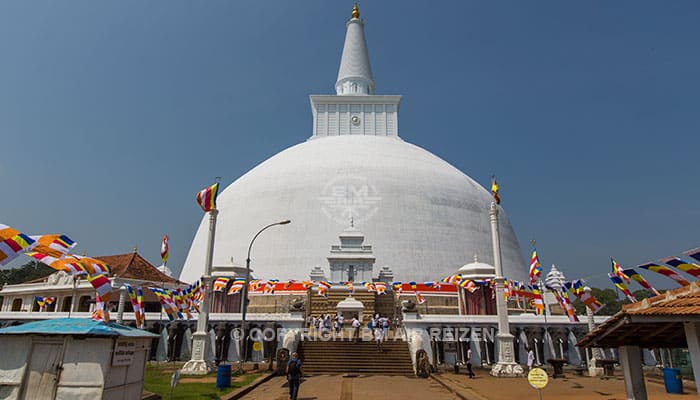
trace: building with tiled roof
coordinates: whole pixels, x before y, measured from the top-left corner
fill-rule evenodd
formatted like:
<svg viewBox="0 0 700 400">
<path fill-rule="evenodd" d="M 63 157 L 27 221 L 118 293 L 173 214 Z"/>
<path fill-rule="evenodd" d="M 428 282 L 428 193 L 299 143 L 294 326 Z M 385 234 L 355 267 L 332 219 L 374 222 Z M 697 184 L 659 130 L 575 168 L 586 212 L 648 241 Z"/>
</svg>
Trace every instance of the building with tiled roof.
<svg viewBox="0 0 700 400">
<path fill-rule="evenodd" d="M 58 271 L 50 275 L 18 284 L 7 285 L 0 289 L 0 321 L 10 322 L 18 318 L 17 312 L 28 314 L 18 314 L 24 319 L 39 319 L 65 317 L 72 315 L 89 315 L 94 309 L 95 291 L 91 284 L 83 277 L 78 276 L 74 277 L 63 271 Z M 110 265 L 113 290 L 109 307 L 114 311 L 118 310 L 120 302 L 124 302 L 125 313 L 132 311 L 128 297 L 121 288 L 127 283 L 135 287 L 139 286 L 143 287 L 144 303 L 147 311 L 160 312 L 160 306 L 157 298 L 152 292 L 146 289 L 149 286 L 164 287 L 186 287 L 187 284 L 165 274 L 140 255 L 136 250 L 132 253 L 95 257 Z M 34 296 L 55 297 L 57 301 L 47 306 L 45 311 L 40 311 Z"/>
<path fill-rule="evenodd" d="M 687 286 L 669 291 L 661 295 L 623 306 L 622 310 L 599 326 L 579 341 L 578 346 L 586 347 L 618 348 L 625 376 L 628 399 L 647 399 L 640 357 L 642 348 L 688 348 L 694 375 L 696 380 L 700 377 L 700 282 L 696 281 Z"/>
</svg>

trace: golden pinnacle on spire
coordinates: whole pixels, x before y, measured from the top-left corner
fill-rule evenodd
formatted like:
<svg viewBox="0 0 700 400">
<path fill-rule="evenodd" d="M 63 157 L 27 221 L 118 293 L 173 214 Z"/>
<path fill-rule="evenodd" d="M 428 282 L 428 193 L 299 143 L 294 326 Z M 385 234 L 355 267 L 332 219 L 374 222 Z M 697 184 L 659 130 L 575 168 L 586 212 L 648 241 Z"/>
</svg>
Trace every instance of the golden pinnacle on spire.
<svg viewBox="0 0 700 400">
<path fill-rule="evenodd" d="M 351 16 L 352 16 L 352 19 L 358 19 L 360 16 L 359 10 L 357 2 L 355 2 L 354 5 Z"/>
<path fill-rule="evenodd" d="M 136 244 L 135 246 L 134 244 L 133 253 L 137 253 L 138 252 L 138 248 Z"/>
</svg>

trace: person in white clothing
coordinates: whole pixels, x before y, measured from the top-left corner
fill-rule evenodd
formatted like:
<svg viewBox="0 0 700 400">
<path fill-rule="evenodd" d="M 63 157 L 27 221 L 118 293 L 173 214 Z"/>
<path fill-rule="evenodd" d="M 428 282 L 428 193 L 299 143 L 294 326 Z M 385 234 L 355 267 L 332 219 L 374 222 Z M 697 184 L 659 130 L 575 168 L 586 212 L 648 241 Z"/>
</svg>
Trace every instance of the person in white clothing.
<svg viewBox="0 0 700 400">
<path fill-rule="evenodd" d="M 352 320 L 351 324 L 353 329 L 353 341 L 357 342 L 359 339 L 361 324 L 356 315 Z"/>
<path fill-rule="evenodd" d="M 533 348 L 528 348 L 527 351 L 528 351 L 527 356 L 527 365 L 529 369 L 530 370 L 532 370 L 534 368 L 535 362 L 535 355 L 533 350 L 531 349 Z"/>
<path fill-rule="evenodd" d="M 374 332 L 375 339 L 377 344 L 377 348 L 379 352 L 383 352 L 382 345 L 383 335 L 383 331 L 379 327 L 375 327 Z"/>
<path fill-rule="evenodd" d="M 472 369 L 472 351 L 473 350 L 469 349 L 467 350 L 466 361 L 467 369 L 467 373 L 470 379 L 474 377 L 475 375 Z"/>
</svg>

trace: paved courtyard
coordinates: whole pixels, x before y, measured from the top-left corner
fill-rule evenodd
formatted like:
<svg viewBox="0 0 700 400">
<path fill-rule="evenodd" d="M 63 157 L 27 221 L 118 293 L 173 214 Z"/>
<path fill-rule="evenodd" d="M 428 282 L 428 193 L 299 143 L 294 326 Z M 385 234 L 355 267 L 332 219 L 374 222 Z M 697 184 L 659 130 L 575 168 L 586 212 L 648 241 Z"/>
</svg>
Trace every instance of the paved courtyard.
<svg viewBox="0 0 700 400">
<path fill-rule="evenodd" d="M 478 377 L 470 380 L 466 376 L 444 373 L 437 375 L 438 379 L 461 395 L 457 396 L 434 379 L 422 379 L 397 376 L 361 376 L 321 375 L 307 378 L 301 386 L 298 400 L 308 400 L 393 399 L 414 399 L 427 400 L 450 399 L 488 400 L 507 399 L 537 399 L 537 391 L 530 386 L 525 378 L 513 379 L 502 378 L 498 379 L 490 377 L 486 371 L 478 371 Z M 571 376 L 563 379 L 550 379 L 549 386 L 542 391 L 542 399 L 607 400 L 626 400 L 623 377 L 607 379 Z M 284 378 L 276 377 L 258 387 L 244 398 L 248 399 L 281 400 L 288 399 L 288 389 Z M 662 383 L 656 380 L 647 381 L 648 398 L 658 400 L 677 400 L 698 398 L 694 390 L 686 387 L 686 393 L 682 395 L 667 394 Z"/>
</svg>

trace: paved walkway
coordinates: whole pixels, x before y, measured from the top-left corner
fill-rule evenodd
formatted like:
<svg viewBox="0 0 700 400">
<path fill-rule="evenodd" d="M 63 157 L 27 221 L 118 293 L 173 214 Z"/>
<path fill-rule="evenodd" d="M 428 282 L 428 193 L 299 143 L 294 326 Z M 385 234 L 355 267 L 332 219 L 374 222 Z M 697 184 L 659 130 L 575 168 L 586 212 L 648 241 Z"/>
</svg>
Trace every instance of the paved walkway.
<svg viewBox="0 0 700 400">
<path fill-rule="evenodd" d="M 526 378 L 495 378 L 490 376 L 486 370 L 476 370 L 477 375 L 476 379 L 470 379 L 464 374 L 444 373 L 437 375 L 440 380 L 470 400 L 488 400 L 537 398 L 537 391 L 530 386 Z M 553 379 L 550 377 L 548 386 L 542 390 L 542 399 L 593 400 L 626 400 L 626 396 L 623 376 L 617 376 L 607 379 L 575 376 L 567 374 L 566 378 Z M 646 385 L 648 398 L 655 400 L 687 400 L 697 398 L 697 393 L 687 387 L 684 394 L 667 394 L 663 384 L 655 380 L 650 382 L 647 378 Z"/>
<path fill-rule="evenodd" d="M 422 379 L 397 376 L 369 376 L 347 377 L 339 375 L 324 375 L 308 377 L 301 385 L 298 400 L 346 400 L 387 399 L 418 400 L 467 399 L 472 400 L 537 399 L 537 391 L 530 386 L 525 378 L 493 378 L 484 370 L 477 370 L 477 378 L 471 379 L 462 374 L 442 373 L 436 376 L 444 383 L 459 393 L 462 397 L 457 396 L 432 379 Z M 607 379 L 568 376 L 562 379 L 550 379 L 549 386 L 542 391 L 542 399 L 601 400 L 626 400 L 624 382 L 621 376 Z M 288 400 L 288 388 L 284 377 L 275 377 L 257 388 L 245 397 L 246 400 Z M 683 395 L 665 393 L 664 385 L 656 381 L 647 381 L 648 398 L 656 400 L 688 400 L 697 398 L 696 392 L 687 387 Z"/>
<path fill-rule="evenodd" d="M 300 386 L 298 400 L 369 400 L 373 399 L 432 400 L 458 400 L 459 398 L 431 379 L 422 379 L 397 376 L 361 376 L 349 378 L 338 375 L 321 375 L 307 378 Z M 289 394 L 285 377 L 275 377 L 257 388 L 246 396 L 245 399 L 260 400 L 285 400 L 289 398 Z"/>
</svg>

